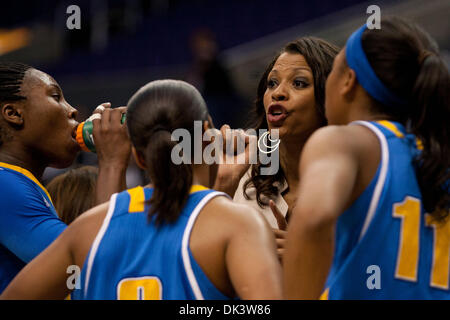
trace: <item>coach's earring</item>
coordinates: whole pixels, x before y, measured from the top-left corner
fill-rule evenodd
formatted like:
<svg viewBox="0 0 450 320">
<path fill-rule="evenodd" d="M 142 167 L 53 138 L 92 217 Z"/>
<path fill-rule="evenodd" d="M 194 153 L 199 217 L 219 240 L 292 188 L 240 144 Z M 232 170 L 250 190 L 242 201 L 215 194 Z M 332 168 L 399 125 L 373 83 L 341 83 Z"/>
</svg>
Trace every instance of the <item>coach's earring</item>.
<svg viewBox="0 0 450 320">
<path fill-rule="evenodd" d="M 270 137 L 270 133 L 269 131 L 265 131 L 258 140 L 258 148 L 260 152 L 267 154 L 271 153 L 277 150 L 281 140 L 277 138 L 278 139 L 271 139 Z M 272 143 L 271 144 L 275 143 L 275 145 L 270 145 L 270 147 L 267 143 L 267 139 L 268 140 Z M 262 148 L 261 143 L 262 142 L 263 147 L 265 148 Z"/>
</svg>

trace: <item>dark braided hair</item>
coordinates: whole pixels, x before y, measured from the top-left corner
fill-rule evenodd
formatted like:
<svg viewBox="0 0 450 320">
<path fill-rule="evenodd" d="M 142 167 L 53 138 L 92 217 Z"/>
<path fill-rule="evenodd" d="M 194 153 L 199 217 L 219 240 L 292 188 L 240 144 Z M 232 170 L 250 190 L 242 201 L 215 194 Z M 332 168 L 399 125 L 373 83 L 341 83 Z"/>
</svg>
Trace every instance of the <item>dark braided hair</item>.
<svg viewBox="0 0 450 320">
<path fill-rule="evenodd" d="M 23 79 L 27 70 L 33 68 L 30 66 L 22 63 L 10 62 L 0 62 L 0 103 L 15 101 L 26 99 L 25 97 L 20 95 L 19 92 L 20 92 Z"/>
<path fill-rule="evenodd" d="M 23 79 L 27 70 L 33 68 L 30 66 L 22 63 L 12 62 L 0 62 L 0 103 L 2 107 L 4 103 L 18 101 L 26 99 L 26 97 L 20 95 L 21 86 L 23 81 Z M 0 123 L 0 147 L 8 137 L 8 130 Z"/>
</svg>

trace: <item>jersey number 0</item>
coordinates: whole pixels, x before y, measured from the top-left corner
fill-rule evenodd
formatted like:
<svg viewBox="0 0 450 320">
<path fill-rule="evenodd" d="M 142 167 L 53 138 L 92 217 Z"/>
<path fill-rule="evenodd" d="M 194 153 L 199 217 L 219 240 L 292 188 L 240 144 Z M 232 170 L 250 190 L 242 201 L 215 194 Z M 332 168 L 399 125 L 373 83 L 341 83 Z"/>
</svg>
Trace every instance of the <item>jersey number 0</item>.
<svg viewBox="0 0 450 320">
<path fill-rule="evenodd" d="M 139 277 L 137 278 L 128 278 L 122 279 L 119 283 L 117 287 L 117 300 L 162 300 L 162 286 L 160 281 L 158 277 Z"/>
</svg>

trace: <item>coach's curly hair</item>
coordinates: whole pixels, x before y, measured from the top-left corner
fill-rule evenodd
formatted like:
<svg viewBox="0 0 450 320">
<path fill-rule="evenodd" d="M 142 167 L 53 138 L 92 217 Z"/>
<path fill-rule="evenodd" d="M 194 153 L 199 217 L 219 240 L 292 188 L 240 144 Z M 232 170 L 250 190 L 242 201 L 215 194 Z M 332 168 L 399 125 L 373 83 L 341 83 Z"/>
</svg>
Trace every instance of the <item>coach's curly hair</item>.
<svg viewBox="0 0 450 320">
<path fill-rule="evenodd" d="M 261 129 L 268 129 L 266 115 L 263 100 L 265 92 L 267 88 L 267 78 L 279 56 L 283 53 L 288 53 L 299 54 L 303 56 L 311 69 L 313 74 L 314 88 L 317 115 L 321 121 L 321 126 L 325 126 L 327 123 L 325 116 L 325 84 L 327 76 L 331 71 L 334 59 L 339 51 L 338 47 L 321 39 L 313 37 L 303 37 L 295 41 L 288 43 L 273 59 L 269 64 L 260 79 L 257 89 L 257 93 L 255 102 L 249 116 L 251 120 L 246 128 Z M 268 202 L 263 199 L 262 194 L 269 199 L 274 199 L 279 192 L 279 187 L 282 187 L 285 179 L 285 175 L 281 167 L 275 175 L 260 175 L 260 170 L 264 165 L 259 162 L 251 166 L 251 177 L 244 183 L 244 195 L 246 199 L 250 198 L 246 190 L 252 185 L 255 187 L 257 204 L 261 207 L 267 206 Z"/>
<path fill-rule="evenodd" d="M 33 68 L 30 66 L 22 63 L 12 62 L 0 62 L 0 107 L 2 108 L 5 103 L 18 101 L 26 99 L 26 97 L 20 95 L 21 86 L 23 81 L 23 79 L 27 70 Z M 6 140 L 10 139 L 10 134 L 9 130 L 5 127 L 3 121 L 0 121 L 0 147 Z"/>
</svg>

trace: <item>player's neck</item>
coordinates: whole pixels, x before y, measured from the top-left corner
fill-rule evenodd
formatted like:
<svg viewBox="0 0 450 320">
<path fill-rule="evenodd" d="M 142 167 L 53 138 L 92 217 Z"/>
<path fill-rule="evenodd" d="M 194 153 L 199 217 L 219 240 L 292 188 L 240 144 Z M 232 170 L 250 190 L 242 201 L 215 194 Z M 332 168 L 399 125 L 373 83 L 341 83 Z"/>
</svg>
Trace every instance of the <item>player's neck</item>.
<svg viewBox="0 0 450 320">
<path fill-rule="evenodd" d="M 41 180 L 43 173 L 47 165 L 40 163 L 38 163 L 32 153 L 25 152 L 20 148 L 13 148 L 7 145 L 3 145 L 0 149 L 0 161 L 8 164 L 20 167 L 29 171 L 33 174 L 36 179 Z"/>
<path fill-rule="evenodd" d="M 344 105 L 340 106 L 341 114 L 341 118 L 338 124 L 348 124 L 355 121 L 371 121 L 382 120 L 374 116 L 374 111 L 378 108 L 373 104 L 375 103 L 372 97 L 358 84 L 354 88 L 351 95 L 349 94 L 346 99 L 343 100 Z"/>
<path fill-rule="evenodd" d="M 203 164 L 199 165 L 194 165 L 192 166 L 193 170 L 193 175 L 192 184 L 195 185 L 202 185 L 202 186 L 210 188 L 211 187 L 210 176 L 210 166 L 208 165 Z"/>
<path fill-rule="evenodd" d="M 372 121 L 387 120 L 391 120 L 391 117 L 388 115 L 380 113 L 375 113 L 369 108 L 367 108 L 367 103 L 370 103 L 367 101 L 358 104 L 354 104 L 351 108 L 350 107 L 347 116 L 347 123 L 350 123 L 354 121 Z"/>
</svg>

